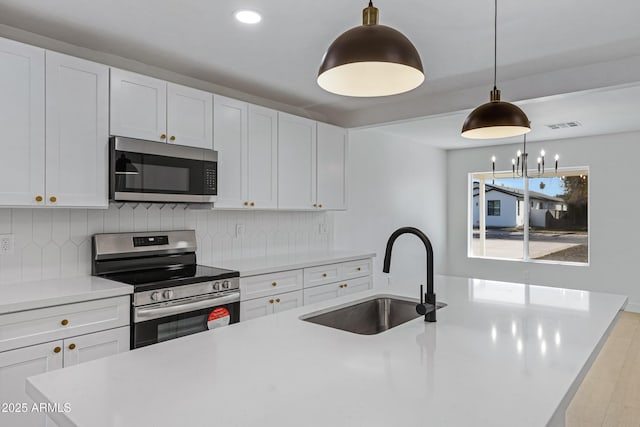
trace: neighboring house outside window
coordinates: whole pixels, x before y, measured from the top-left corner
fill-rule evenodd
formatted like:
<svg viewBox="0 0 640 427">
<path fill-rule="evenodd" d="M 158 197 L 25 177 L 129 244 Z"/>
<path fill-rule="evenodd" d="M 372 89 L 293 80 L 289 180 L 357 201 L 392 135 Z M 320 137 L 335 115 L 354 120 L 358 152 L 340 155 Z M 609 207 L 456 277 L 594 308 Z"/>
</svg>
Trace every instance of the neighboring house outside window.
<svg viewBox="0 0 640 427">
<path fill-rule="evenodd" d="M 490 216 L 500 216 L 500 200 L 489 200 L 488 203 L 487 215 Z"/>
<path fill-rule="evenodd" d="M 538 176 L 533 170 L 526 186 L 524 179 L 514 177 L 512 172 L 470 173 L 469 237 L 468 256 L 481 257 L 529 261 L 538 260 L 567 263 L 589 264 L 589 170 L 585 167 L 563 169 Z"/>
</svg>

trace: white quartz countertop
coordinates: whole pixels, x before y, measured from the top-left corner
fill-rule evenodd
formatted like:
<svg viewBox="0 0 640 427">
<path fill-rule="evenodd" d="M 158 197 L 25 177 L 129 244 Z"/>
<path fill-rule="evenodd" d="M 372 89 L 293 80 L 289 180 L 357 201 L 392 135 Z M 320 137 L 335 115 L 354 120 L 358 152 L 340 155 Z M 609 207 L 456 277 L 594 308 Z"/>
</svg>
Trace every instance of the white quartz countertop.
<svg viewBox="0 0 640 427">
<path fill-rule="evenodd" d="M 563 425 L 565 408 L 627 301 L 624 296 L 471 279 L 436 276 L 437 299 L 450 304 L 437 312 L 437 323 L 425 323 L 421 317 L 377 335 L 358 335 L 299 320 L 300 316 L 381 293 L 401 294 L 391 288 L 352 295 L 189 336 L 29 378 L 26 392 L 37 401 L 70 405 L 70 412 L 51 413 L 58 426 L 104 427 L 145 426 L 271 426 L 276 427 L 381 426 L 528 426 Z"/>
<path fill-rule="evenodd" d="M 349 251 L 324 251 L 322 252 L 298 253 L 294 254 L 232 260 L 228 260 L 221 263 L 218 267 L 239 271 L 242 277 L 303 268 L 318 265 L 328 264 L 351 261 L 361 259 L 375 257 L 375 253 Z"/>
<path fill-rule="evenodd" d="M 0 301 L 0 314 L 8 313 L 45 307 L 124 295 L 133 293 L 133 286 L 93 276 L 76 277 L 7 284 L 0 285 L 1 296 Z"/>
</svg>

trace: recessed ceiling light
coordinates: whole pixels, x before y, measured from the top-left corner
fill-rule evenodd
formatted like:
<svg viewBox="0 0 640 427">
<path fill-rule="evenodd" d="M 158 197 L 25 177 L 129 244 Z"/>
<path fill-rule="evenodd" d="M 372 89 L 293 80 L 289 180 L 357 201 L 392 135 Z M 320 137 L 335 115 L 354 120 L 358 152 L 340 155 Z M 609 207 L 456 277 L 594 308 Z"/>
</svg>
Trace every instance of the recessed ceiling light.
<svg viewBox="0 0 640 427">
<path fill-rule="evenodd" d="M 262 18 L 260 14 L 254 11 L 248 10 L 238 10 L 234 15 L 237 20 L 242 23 L 249 24 L 255 24 L 260 22 Z"/>
</svg>

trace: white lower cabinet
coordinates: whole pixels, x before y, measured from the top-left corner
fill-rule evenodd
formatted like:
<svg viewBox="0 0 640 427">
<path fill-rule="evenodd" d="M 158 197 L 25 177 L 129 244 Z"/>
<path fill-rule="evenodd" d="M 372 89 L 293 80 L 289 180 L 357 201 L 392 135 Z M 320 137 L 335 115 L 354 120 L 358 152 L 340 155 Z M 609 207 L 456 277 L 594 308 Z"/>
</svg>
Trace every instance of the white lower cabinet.
<svg viewBox="0 0 640 427">
<path fill-rule="evenodd" d="M 62 340 L 50 342 L 0 353 L 0 405 L 13 405 L 0 409 L 8 411 L 0 414 L 0 424 L 15 427 L 38 427 L 47 425 L 47 416 L 43 413 L 31 412 L 32 399 L 25 393 L 25 378 L 48 372 L 63 367 L 63 354 L 61 350 L 63 344 Z"/>
<path fill-rule="evenodd" d="M 350 261 L 327 264 L 311 265 L 303 269 L 280 271 L 275 271 L 270 273 L 240 278 L 241 303 L 240 316 L 241 321 L 247 320 L 314 303 L 332 299 L 342 296 L 364 291 L 372 288 L 371 266 L 372 258 L 363 258 Z"/>
<path fill-rule="evenodd" d="M 282 311 L 302 306 L 303 300 L 303 291 L 296 291 L 294 292 L 282 293 L 260 298 L 240 302 L 240 321 L 244 321 L 265 316 Z"/>
<path fill-rule="evenodd" d="M 56 426 L 44 413 L 30 412 L 34 401 L 25 393 L 26 378 L 61 368 L 75 365 L 129 350 L 130 342 L 129 310 L 130 296 L 115 297 L 36 309 L 0 315 L 0 405 L 14 405 L 0 408 L 0 426 L 33 427 Z M 19 413 L 15 410 L 24 408 L 28 411 Z"/>
<path fill-rule="evenodd" d="M 4 409 L 10 412 L 0 413 L 0 420 L 2 425 L 21 427 L 50 426 L 54 425 L 51 420 L 47 420 L 44 413 L 31 412 L 32 400 L 25 392 L 25 384 L 26 378 L 43 373 L 112 355 L 129 350 L 129 326 L 119 328 L 30 346 L 0 353 L 0 405 L 15 405 Z M 16 413 L 16 405 L 22 405 L 19 409 L 27 409 L 26 413 Z"/>
<path fill-rule="evenodd" d="M 116 354 L 129 350 L 130 342 L 130 328 L 127 326 L 119 328 L 90 334 L 66 339 L 64 341 L 64 367 L 71 366 Z"/>
</svg>

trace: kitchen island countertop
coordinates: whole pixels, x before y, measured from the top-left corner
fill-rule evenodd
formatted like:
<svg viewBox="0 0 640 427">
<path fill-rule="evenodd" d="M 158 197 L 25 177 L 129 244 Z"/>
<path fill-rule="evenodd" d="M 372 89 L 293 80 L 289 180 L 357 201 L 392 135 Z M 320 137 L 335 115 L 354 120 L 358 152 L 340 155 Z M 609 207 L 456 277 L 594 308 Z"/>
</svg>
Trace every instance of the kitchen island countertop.
<svg viewBox="0 0 640 427">
<path fill-rule="evenodd" d="M 435 276 L 437 299 L 449 305 L 437 312 L 438 323 L 425 323 L 421 317 L 377 335 L 358 335 L 300 320 L 300 316 L 380 294 L 418 296 L 392 288 L 376 289 L 189 336 L 29 378 L 26 385 L 28 394 L 38 402 L 69 404 L 70 411 L 49 414 L 60 427 L 187 426 L 368 426 L 527 426 L 564 425 L 564 411 L 628 300 L 623 296 L 557 288 L 441 276 Z"/>
</svg>

